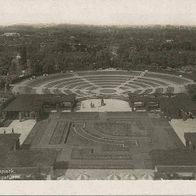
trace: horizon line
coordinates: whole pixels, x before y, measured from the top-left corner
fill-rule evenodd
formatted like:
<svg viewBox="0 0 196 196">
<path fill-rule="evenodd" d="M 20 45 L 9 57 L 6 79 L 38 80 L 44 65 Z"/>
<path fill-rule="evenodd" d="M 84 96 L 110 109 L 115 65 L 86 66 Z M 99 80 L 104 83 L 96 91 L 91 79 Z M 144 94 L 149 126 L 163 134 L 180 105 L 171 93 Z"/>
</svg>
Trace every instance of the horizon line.
<svg viewBox="0 0 196 196">
<path fill-rule="evenodd" d="M 16 23 L 10 24 L 4 25 L 6 24 L 0 24 L 0 27 L 4 27 L 21 26 L 52 26 L 50 27 L 55 26 L 65 25 L 80 26 L 86 26 L 103 27 L 159 27 L 169 27 L 167 26 L 174 27 L 196 27 L 196 25 L 194 24 L 190 25 L 192 24 L 155 24 L 157 23 L 151 24 L 132 24 L 134 25 L 130 24 L 98 24 L 76 23 L 56 23 L 52 22 L 50 23 L 41 22 L 37 23 Z"/>
</svg>

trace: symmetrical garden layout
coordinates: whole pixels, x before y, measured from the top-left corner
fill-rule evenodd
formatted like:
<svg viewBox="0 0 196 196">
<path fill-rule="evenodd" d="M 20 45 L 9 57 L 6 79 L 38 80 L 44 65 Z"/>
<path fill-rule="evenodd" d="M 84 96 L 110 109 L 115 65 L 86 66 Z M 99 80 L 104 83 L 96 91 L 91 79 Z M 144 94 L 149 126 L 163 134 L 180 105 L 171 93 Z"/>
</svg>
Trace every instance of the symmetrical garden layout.
<svg viewBox="0 0 196 196">
<path fill-rule="evenodd" d="M 20 83 L 15 84 L 13 90 L 14 93 L 18 92 L 22 94 L 34 93 L 39 94 L 70 94 L 74 94 L 78 97 L 92 97 L 100 95 L 117 96 L 122 96 L 126 97 L 128 93 L 145 94 L 149 94 L 157 92 L 160 93 L 164 93 L 168 92 L 177 93 L 183 92 L 186 85 L 194 83 L 190 79 L 179 76 L 168 74 L 151 72 L 147 71 L 85 71 L 68 73 L 54 74 L 46 76 L 41 76 L 35 79 L 29 79 L 24 81 Z"/>
<path fill-rule="evenodd" d="M 24 143 L 24 145 L 28 145 L 32 149 L 57 149 L 59 152 L 56 162 L 58 164 L 62 163 L 64 168 L 98 168 L 102 169 L 106 168 L 137 169 L 153 169 L 149 153 L 154 149 L 174 149 L 183 147 L 183 145 L 167 121 L 154 114 L 146 113 L 120 112 L 74 112 L 69 113 L 52 113 L 48 119 L 46 120 L 39 121 L 34 127 Z"/>
</svg>

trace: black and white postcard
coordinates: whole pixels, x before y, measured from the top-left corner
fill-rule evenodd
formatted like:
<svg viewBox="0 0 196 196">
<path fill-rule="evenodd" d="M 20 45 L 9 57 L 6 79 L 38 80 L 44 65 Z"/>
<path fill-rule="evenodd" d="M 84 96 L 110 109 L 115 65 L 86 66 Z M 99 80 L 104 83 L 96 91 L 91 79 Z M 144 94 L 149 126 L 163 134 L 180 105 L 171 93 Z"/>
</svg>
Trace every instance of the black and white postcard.
<svg viewBox="0 0 196 196">
<path fill-rule="evenodd" d="M 184 184 L 194 183 L 196 176 L 196 0 L 5 0 L 0 0 L 0 180 L 2 191 L 5 184 L 11 192 L 16 188 L 11 188 L 14 182 L 17 186 L 17 194 L 27 194 L 27 186 L 29 195 L 42 193 L 49 194 L 61 194 L 63 189 L 65 194 L 101 194 L 101 190 L 107 189 L 106 194 L 143 194 L 151 194 L 165 194 L 184 193 L 193 194 L 194 190 L 184 188 Z M 172 188 L 174 181 L 177 186 Z"/>
</svg>

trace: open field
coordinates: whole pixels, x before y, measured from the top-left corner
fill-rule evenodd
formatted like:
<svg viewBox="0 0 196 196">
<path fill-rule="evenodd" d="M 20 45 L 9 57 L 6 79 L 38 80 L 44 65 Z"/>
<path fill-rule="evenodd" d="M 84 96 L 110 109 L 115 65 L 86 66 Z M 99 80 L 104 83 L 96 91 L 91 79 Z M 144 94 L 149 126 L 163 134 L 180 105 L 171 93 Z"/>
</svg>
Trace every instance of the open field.
<svg viewBox="0 0 196 196">
<path fill-rule="evenodd" d="M 149 154 L 152 149 L 170 149 L 183 148 L 183 144 L 177 136 L 169 124 L 165 119 L 161 119 L 159 116 L 148 113 L 118 112 L 78 112 L 76 113 L 54 113 L 46 120 L 39 122 L 38 125 L 33 128 L 31 136 L 25 142 L 25 144 L 30 146 L 31 149 L 59 149 L 60 151 L 56 161 L 57 167 L 68 168 L 102 168 L 141 169 L 152 169 L 152 165 Z M 40 135 L 38 130 L 44 130 Z M 39 141 L 37 138 L 37 133 L 39 136 Z"/>
<path fill-rule="evenodd" d="M 46 76 L 41 76 L 36 79 L 30 80 L 30 79 L 14 85 L 13 90 L 14 94 L 18 92 L 21 94 L 33 93 L 44 94 L 75 94 L 78 98 L 87 97 L 94 97 L 100 95 L 104 95 L 112 97 L 116 96 L 120 96 L 127 97 L 129 93 L 150 94 L 156 92 L 160 92 L 164 93 L 169 92 L 180 93 L 185 91 L 185 87 L 189 84 L 193 84 L 194 82 L 187 78 L 176 76 L 169 74 L 158 73 L 145 71 L 106 71 L 83 71 L 77 72 L 50 75 Z"/>
</svg>

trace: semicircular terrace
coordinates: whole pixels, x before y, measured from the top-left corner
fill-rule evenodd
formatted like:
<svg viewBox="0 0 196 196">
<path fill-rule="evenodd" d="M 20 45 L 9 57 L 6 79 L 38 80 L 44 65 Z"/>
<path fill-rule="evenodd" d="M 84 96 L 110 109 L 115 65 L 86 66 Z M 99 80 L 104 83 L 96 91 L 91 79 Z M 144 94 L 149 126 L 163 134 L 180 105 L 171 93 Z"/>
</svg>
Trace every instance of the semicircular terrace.
<svg viewBox="0 0 196 196">
<path fill-rule="evenodd" d="M 174 75 L 170 74 L 159 73 L 144 71 L 79 71 L 81 72 L 66 73 L 54 74 L 46 76 L 40 76 L 35 79 L 28 79 L 14 85 L 13 90 L 12 88 L 13 93 L 27 94 L 32 93 L 42 94 L 46 93 L 59 94 L 76 94 L 76 96 L 80 98 L 85 97 L 89 97 L 103 95 L 113 95 L 127 97 L 128 93 L 132 93 L 143 94 L 141 93 L 149 94 L 157 92 L 164 93 L 169 92 L 180 93 L 184 91 L 186 85 L 194 83 L 193 81 L 187 78 Z"/>
</svg>

